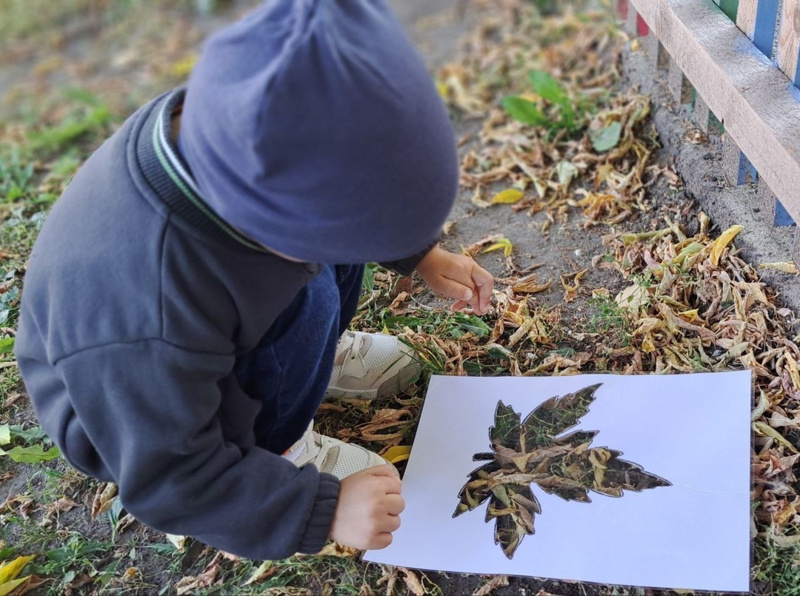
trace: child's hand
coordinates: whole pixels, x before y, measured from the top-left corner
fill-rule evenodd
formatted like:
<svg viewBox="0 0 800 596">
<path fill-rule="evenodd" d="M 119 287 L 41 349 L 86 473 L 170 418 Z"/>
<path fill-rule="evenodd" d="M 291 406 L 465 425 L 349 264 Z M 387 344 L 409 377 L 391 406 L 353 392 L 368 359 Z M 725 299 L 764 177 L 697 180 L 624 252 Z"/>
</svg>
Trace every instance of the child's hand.
<svg viewBox="0 0 800 596">
<path fill-rule="evenodd" d="M 341 544 L 362 550 L 386 548 L 392 541 L 392 533 L 400 527 L 399 515 L 405 506 L 401 493 L 401 483 L 398 472 L 393 465 L 387 464 L 370 468 L 342 479 L 340 484 L 339 499 L 335 512 L 330 534 L 331 539 Z"/>
<path fill-rule="evenodd" d="M 416 267 L 417 271 L 431 289 L 457 301 L 452 306 L 452 310 L 458 310 L 468 305 L 472 307 L 476 314 L 481 315 L 487 311 L 490 302 L 494 280 L 492 275 L 478 265 L 471 257 L 450 253 L 436 246 L 424 257 Z"/>
</svg>

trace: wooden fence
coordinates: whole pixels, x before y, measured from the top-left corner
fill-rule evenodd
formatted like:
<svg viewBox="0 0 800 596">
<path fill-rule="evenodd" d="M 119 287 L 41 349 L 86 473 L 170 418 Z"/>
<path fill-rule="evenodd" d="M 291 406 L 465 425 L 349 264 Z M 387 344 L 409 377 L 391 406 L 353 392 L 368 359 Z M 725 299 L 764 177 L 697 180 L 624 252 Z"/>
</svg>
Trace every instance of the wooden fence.
<svg viewBox="0 0 800 596">
<path fill-rule="evenodd" d="M 640 37 L 648 52 L 653 78 L 657 75 L 658 67 L 668 61 L 670 87 L 677 101 L 693 105 L 694 119 L 706 133 L 714 116 L 723 124 L 726 177 L 731 184 L 757 183 L 761 207 L 766 207 L 776 225 L 792 225 L 800 220 L 800 73 L 798 57 L 800 53 L 800 0 L 759 0 L 618 0 L 617 6 L 631 33 Z"/>
</svg>

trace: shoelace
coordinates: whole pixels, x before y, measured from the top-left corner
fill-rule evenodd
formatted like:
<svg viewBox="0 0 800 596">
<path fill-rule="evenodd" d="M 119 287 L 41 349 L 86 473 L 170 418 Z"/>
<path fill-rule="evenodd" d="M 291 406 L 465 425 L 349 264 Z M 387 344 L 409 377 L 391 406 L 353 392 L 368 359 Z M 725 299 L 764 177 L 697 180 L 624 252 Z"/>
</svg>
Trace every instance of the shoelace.
<svg viewBox="0 0 800 596">
<path fill-rule="evenodd" d="M 355 359 L 358 354 L 360 353 L 363 336 L 360 334 L 353 333 L 353 342 L 350 348 L 350 360 Z"/>
</svg>

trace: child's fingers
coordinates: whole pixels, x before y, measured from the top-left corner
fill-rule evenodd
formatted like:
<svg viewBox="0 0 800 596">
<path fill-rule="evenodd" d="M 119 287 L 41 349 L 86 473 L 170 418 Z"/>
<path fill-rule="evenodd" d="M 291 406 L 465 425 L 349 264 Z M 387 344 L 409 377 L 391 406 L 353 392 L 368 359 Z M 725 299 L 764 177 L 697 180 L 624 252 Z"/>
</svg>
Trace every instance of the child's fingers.
<svg viewBox="0 0 800 596">
<path fill-rule="evenodd" d="M 374 466 L 367 469 L 372 475 L 379 476 L 386 476 L 395 478 L 399 480 L 400 476 L 398 471 L 393 464 L 386 463 L 386 464 Z"/>
<path fill-rule="evenodd" d="M 390 515 L 382 519 L 378 529 L 382 532 L 388 532 L 390 533 L 396 531 L 400 527 L 401 523 L 399 516 L 394 515 Z"/>
<path fill-rule="evenodd" d="M 473 299 L 476 293 L 471 288 L 471 280 L 468 279 L 463 281 L 442 276 L 440 280 L 438 291 L 451 298 L 461 301 L 469 301 Z"/>
<path fill-rule="evenodd" d="M 400 495 L 392 494 L 386 496 L 386 509 L 389 514 L 396 516 L 400 515 L 404 511 L 405 507 L 405 501 Z"/>
<path fill-rule="evenodd" d="M 464 309 L 464 308 L 470 304 L 467 301 L 463 300 L 459 300 L 457 301 L 451 305 L 451 311 L 455 312 L 456 311 Z"/>
<path fill-rule="evenodd" d="M 475 309 L 483 312 L 487 309 L 491 300 L 492 291 L 494 284 L 494 278 L 489 272 L 480 267 L 476 264 L 472 269 L 471 276 L 477 290 L 479 307 Z"/>
<path fill-rule="evenodd" d="M 393 539 L 391 532 L 384 532 L 379 534 L 376 537 L 367 548 L 370 550 L 377 550 L 382 549 L 388 547 L 392 543 Z"/>
</svg>

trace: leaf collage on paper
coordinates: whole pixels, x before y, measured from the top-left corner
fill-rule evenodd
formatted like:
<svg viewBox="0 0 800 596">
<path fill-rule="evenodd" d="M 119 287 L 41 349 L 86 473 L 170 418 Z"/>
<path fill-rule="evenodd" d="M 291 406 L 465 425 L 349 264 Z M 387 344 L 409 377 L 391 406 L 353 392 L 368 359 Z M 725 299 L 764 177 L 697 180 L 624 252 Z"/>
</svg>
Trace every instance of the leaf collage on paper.
<svg viewBox="0 0 800 596">
<path fill-rule="evenodd" d="M 560 397 L 551 397 L 539 405 L 522 422 L 520 415 L 501 401 L 497 403 L 494 424 L 489 431 L 492 453 L 475 453 L 474 460 L 491 460 L 472 472 L 459 494 L 459 502 L 453 517 L 475 509 L 489 499 L 485 521 L 495 520 L 495 543 L 500 545 L 507 558 L 511 559 L 525 536 L 535 534 L 535 516 L 542 513 L 542 509 L 531 488 L 532 483 L 547 493 L 556 495 L 566 500 L 590 503 L 589 491 L 620 498 L 625 490 L 639 492 L 646 489 L 670 486 L 670 482 L 644 470 L 637 464 L 620 459 L 621 452 L 603 447 L 589 447 L 598 432 L 579 430 L 563 434 L 574 427 L 587 412 L 601 384 L 596 384 Z"/>
</svg>

